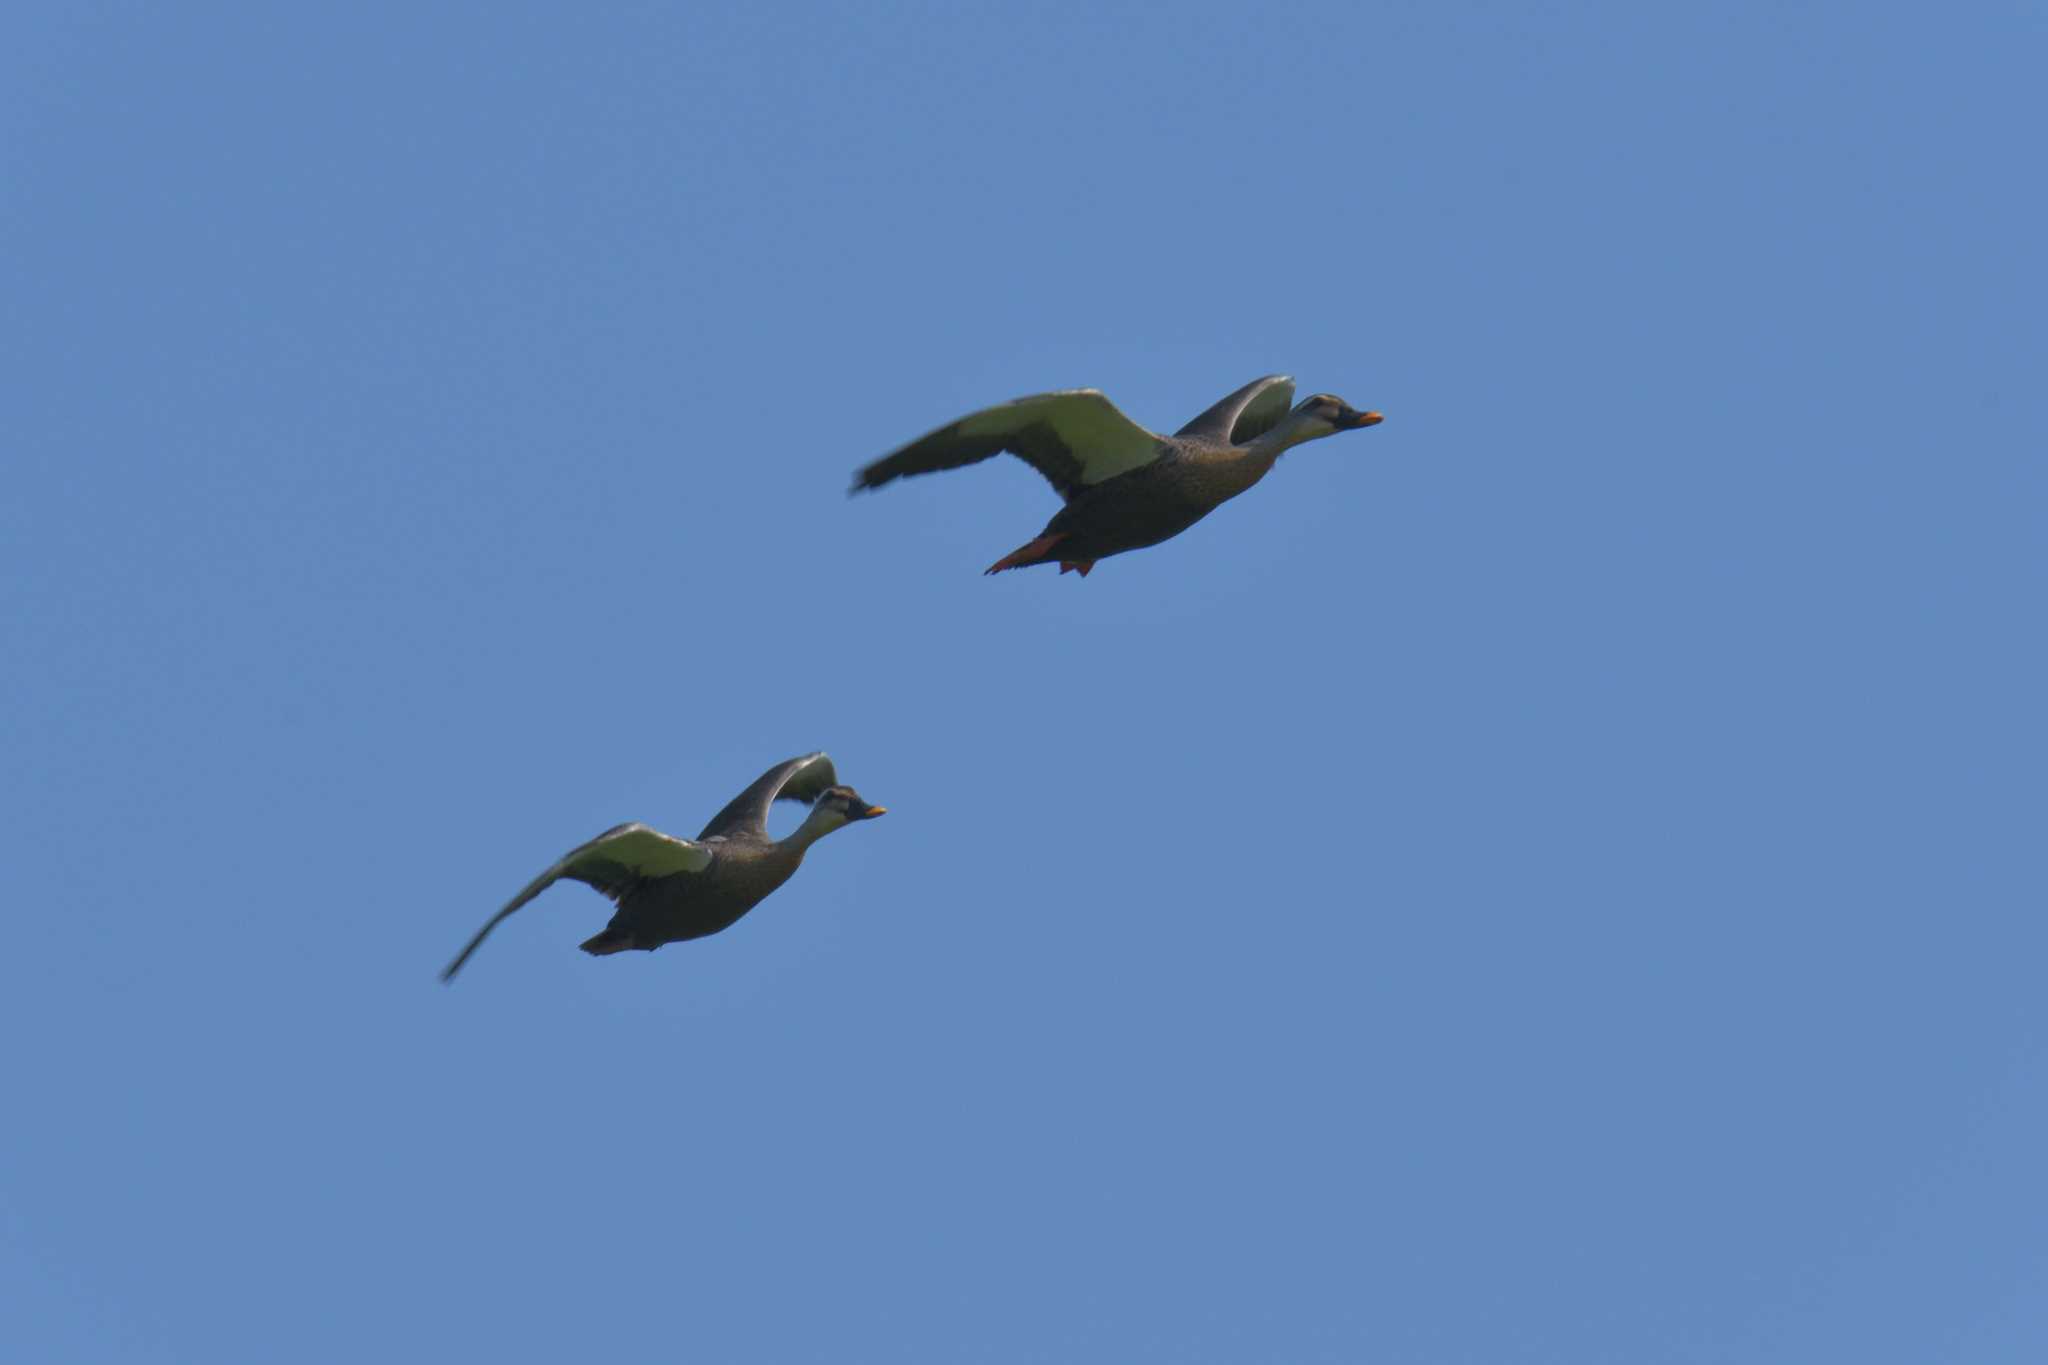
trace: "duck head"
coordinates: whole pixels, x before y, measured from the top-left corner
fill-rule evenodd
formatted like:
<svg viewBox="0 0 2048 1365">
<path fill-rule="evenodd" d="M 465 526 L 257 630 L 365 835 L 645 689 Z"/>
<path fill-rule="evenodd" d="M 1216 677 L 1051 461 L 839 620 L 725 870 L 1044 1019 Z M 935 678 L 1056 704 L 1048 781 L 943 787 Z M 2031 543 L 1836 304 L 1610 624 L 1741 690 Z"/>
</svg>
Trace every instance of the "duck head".
<svg viewBox="0 0 2048 1365">
<path fill-rule="evenodd" d="M 869 803 L 849 786 L 835 786 L 827 789 L 815 803 L 816 808 L 838 815 L 842 823 L 875 818 L 886 814 L 886 807 Z"/>
<path fill-rule="evenodd" d="M 814 802 L 809 814 L 793 837 L 805 845 L 850 823 L 876 818 L 886 813 L 886 808 L 868 802 L 849 786 L 832 786 L 821 793 Z"/>
<path fill-rule="evenodd" d="M 1330 394 L 1315 394 L 1303 401 L 1294 411 L 1298 414 L 1304 414 L 1328 426 L 1330 432 L 1368 427 L 1380 423 L 1383 415 L 1375 411 L 1361 411 L 1352 407 L 1342 399 Z"/>
<path fill-rule="evenodd" d="M 1320 392 L 1305 399 L 1269 431 L 1252 444 L 1276 456 L 1292 446 L 1345 431 L 1376 425 L 1384 419 L 1379 412 L 1358 410 L 1334 395 Z"/>
</svg>

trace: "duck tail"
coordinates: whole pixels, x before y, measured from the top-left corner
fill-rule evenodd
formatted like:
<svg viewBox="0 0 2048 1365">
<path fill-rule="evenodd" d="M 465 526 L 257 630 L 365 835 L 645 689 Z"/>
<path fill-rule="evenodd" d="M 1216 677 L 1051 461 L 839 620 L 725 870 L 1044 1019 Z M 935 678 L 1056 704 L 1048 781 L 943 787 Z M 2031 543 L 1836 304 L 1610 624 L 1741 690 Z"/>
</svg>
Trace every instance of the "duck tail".
<svg viewBox="0 0 2048 1365">
<path fill-rule="evenodd" d="M 1066 533 L 1054 533 L 1041 536 L 1007 555 L 988 568 L 985 573 L 992 574 L 1002 571 L 1050 561 L 1050 552 L 1057 543 L 1066 538 Z"/>
<path fill-rule="evenodd" d="M 608 955 L 632 949 L 635 945 L 635 938 L 630 932 L 611 927 L 607 928 L 579 945 L 583 951 L 595 955 Z"/>
</svg>

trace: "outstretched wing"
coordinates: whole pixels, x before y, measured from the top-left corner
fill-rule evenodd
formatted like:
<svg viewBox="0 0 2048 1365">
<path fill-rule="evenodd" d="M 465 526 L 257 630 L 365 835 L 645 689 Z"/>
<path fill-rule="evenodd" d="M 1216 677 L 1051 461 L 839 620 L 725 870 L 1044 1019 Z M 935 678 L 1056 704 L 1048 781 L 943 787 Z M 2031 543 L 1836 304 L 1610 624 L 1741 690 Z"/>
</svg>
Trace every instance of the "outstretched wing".
<svg viewBox="0 0 2048 1365">
<path fill-rule="evenodd" d="M 830 758 L 821 751 L 784 761 L 771 768 L 723 808 L 705 827 L 698 837 L 702 840 L 728 836 L 738 832 L 765 834 L 767 817 L 772 803 L 778 799 L 812 802 L 827 789 L 837 784 L 836 774 Z"/>
<path fill-rule="evenodd" d="M 1064 499 L 1081 487 L 1096 484 L 1156 459 L 1160 453 L 1162 438 L 1129 419 L 1096 389 L 1076 389 L 1031 396 L 972 413 L 913 442 L 860 470 L 853 490 L 877 488 L 897 478 L 959 467 L 1005 452 L 1016 454 L 1044 475 Z"/>
<path fill-rule="evenodd" d="M 1253 381 L 1227 396 L 1196 417 L 1178 432 L 1179 436 L 1241 445 L 1249 443 L 1276 425 L 1293 407 L 1294 383 L 1290 375 L 1269 375 Z"/>
<path fill-rule="evenodd" d="M 450 981 L 496 925 L 561 878 L 581 881 L 596 888 L 616 903 L 635 883 L 681 873 L 701 872 L 712 861 L 712 852 L 698 842 L 674 838 L 636 821 L 616 826 L 570 852 L 535 879 L 496 913 L 478 932 L 442 974 L 442 981 Z"/>
</svg>

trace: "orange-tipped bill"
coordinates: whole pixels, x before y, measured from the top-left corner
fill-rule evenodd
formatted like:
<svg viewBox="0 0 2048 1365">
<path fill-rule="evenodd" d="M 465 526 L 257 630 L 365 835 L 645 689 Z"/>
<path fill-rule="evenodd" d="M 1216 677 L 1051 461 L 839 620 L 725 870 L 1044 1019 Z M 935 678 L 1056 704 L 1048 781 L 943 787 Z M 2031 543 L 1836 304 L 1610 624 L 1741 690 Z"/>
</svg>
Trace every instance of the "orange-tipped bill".
<svg viewBox="0 0 2048 1365">
<path fill-rule="evenodd" d="M 1378 424 L 1383 421 L 1383 415 L 1375 411 L 1367 411 L 1356 414 L 1354 419 L 1349 425 L 1353 428 L 1362 428 Z"/>
<path fill-rule="evenodd" d="M 862 813 L 862 818 L 866 819 L 879 817 L 887 813 L 887 808 L 879 805 L 867 807 Z"/>
</svg>

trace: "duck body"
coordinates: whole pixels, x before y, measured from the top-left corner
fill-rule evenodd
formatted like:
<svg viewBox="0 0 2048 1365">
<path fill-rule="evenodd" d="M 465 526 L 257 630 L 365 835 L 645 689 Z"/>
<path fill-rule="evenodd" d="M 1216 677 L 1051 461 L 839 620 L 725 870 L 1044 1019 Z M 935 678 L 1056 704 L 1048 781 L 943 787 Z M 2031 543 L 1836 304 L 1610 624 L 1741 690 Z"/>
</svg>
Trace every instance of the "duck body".
<svg viewBox="0 0 2048 1365">
<path fill-rule="evenodd" d="M 1032 396 L 969 414 L 866 466 L 856 476 L 854 491 L 878 488 L 898 478 L 964 466 L 1007 451 L 1028 462 L 1048 480 L 1066 504 L 1033 540 L 989 567 L 990 573 L 1047 562 L 1086 575 L 1097 560 L 1157 544 L 1178 535 L 1260 481 L 1291 446 L 1381 421 L 1379 413 L 1358 411 L 1330 394 L 1314 395 L 1292 410 L 1293 381 L 1273 374 L 1247 384 L 1207 409 L 1173 436 L 1160 436 L 1130 420 L 1096 389 L 1066 390 Z"/>
<path fill-rule="evenodd" d="M 1097 560 L 1158 544 L 1187 530 L 1229 500 L 1250 489 L 1271 470 L 1278 456 L 1264 456 L 1210 443 L 1166 437 L 1156 460 L 1078 491 L 1049 522 L 1034 541 L 991 568 L 988 573 L 1052 561 L 1085 575 Z"/>
<path fill-rule="evenodd" d="M 805 849 L 787 840 L 778 842 L 763 835 L 746 834 L 703 841 L 712 854 L 705 870 L 648 878 L 629 878 L 616 901 L 616 910 L 605 929 L 579 946 L 596 956 L 632 950 L 651 951 L 666 944 L 709 936 L 730 927 L 792 877 L 802 862 Z"/>
</svg>

